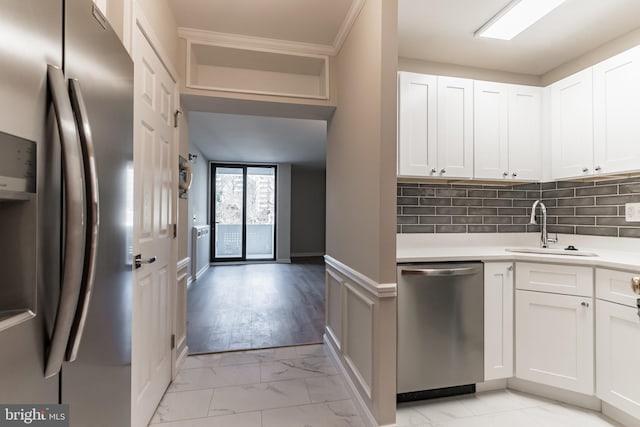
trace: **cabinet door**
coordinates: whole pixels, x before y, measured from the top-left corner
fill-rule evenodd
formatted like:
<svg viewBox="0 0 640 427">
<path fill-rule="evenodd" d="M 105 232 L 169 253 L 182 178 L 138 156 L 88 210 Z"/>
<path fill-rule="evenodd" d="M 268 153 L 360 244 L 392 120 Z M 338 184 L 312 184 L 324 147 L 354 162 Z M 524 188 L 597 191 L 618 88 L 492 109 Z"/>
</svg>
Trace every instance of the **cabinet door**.
<svg viewBox="0 0 640 427">
<path fill-rule="evenodd" d="M 516 290 L 516 377 L 589 395 L 594 393 L 594 342 L 592 298 Z"/>
<path fill-rule="evenodd" d="M 597 317 L 596 322 L 597 397 L 637 418 L 640 418 L 640 372 L 637 367 L 640 356 L 640 319 L 636 308 L 629 307 L 597 299 L 596 306 Z"/>
<path fill-rule="evenodd" d="M 443 177 L 454 177 L 471 178 L 473 174 L 473 81 L 468 79 L 445 77 L 438 77 L 437 109 L 437 138 L 438 174 Z"/>
<path fill-rule="evenodd" d="M 485 381 L 504 378 L 509 378 L 513 376 L 513 289 L 513 263 L 484 263 L 484 311 L 485 315 L 484 332 L 485 349 L 484 353 L 485 373 Z"/>
<path fill-rule="evenodd" d="M 510 85 L 508 95 L 509 100 L 508 105 L 508 131 L 509 149 L 508 153 L 510 178 L 518 180 L 530 180 L 537 181 L 541 179 L 542 154 L 542 89 L 537 87 Z"/>
<path fill-rule="evenodd" d="M 553 157 L 552 162 L 552 175 L 554 179 L 585 176 L 593 174 L 593 104 L 592 69 L 590 68 L 562 80 L 551 86 L 551 140 Z"/>
<path fill-rule="evenodd" d="M 437 159 L 436 134 L 437 117 L 436 113 L 437 77 L 433 76 L 406 72 L 400 72 L 399 77 L 399 127 L 398 150 L 398 176 L 410 176 L 427 177 L 433 175 L 432 170 L 437 170 Z"/>
<path fill-rule="evenodd" d="M 510 177 L 509 171 L 508 130 L 508 84 L 480 81 L 474 81 L 474 177 L 484 179 L 506 179 Z"/>
<path fill-rule="evenodd" d="M 602 62 L 593 67 L 594 107 L 594 148 L 596 173 L 610 173 L 628 171 L 640 169 L 640 121 L 637 116 L 640 108 L 640 47 L 636 47 Z"/>
</svg>

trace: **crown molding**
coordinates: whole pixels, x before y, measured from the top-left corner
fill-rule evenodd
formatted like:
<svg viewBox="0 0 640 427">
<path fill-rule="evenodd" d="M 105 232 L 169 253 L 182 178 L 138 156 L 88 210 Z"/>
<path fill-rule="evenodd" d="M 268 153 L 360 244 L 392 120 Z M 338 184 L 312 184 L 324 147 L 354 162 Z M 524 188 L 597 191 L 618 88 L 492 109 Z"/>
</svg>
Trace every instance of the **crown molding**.
<svg viewBox="0 0 640 427">
<path fill-rule="evenodd" d="M 332 45 L 318 44 L 267 38 L 236 34 L 218 32 L 182 27 L 178 27 L 178 36 L 193 41 L 217 45 L 223 45 L 249 49 L 264 49 L 286 51 L 305 54 L 334 56 L 338 54 L 366 0 L 352 0 L 351 5 L 344 18 Z"/>
<path fill-rule="evenodd" d="M 334 52 L 333 55 L 337 55 L 341 48 L 355 22 L 355 21 L 363 7 L 366 0 L 353 0 L 349 9 L 334 40 L 332 48 Z"/>
<path fill-rule="evenodd" d="M 275 50 L 317 55 L 335 55 L 333 47 L 328 45 L 314 44 L 250 36 L 216 32 L 180 27 L 178 30 L 178 36 L 187 40 L 209 44 L 230 46 L 252 50 Z"/>
</svg>

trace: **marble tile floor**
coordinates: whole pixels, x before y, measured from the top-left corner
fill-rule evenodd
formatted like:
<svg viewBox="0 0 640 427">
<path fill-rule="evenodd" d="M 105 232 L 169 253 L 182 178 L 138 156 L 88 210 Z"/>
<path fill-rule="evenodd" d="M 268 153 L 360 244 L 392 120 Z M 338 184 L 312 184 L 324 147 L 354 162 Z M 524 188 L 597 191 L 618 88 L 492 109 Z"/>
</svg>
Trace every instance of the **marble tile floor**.
<svg viewBox="0 0 640 427">
<path fill-rule="evenodd" d="M 304 346 L 189 356 L 163 398 L 149 426 L 158 427 L 361 427 L 365 425 L 351 399 L 344 382 L 322 345 Z M 449 398 L 398 404 L 397 427 L 603 427 L 620 425 L 598 413 L 511 390 L 500 390 Z"/>
</svg>

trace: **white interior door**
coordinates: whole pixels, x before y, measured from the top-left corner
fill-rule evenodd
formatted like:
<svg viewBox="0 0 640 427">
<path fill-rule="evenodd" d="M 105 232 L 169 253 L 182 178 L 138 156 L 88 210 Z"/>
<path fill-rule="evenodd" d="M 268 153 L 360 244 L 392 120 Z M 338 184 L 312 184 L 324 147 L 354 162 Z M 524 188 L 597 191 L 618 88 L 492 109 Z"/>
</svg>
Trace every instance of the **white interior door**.
<svg viewBox="0 0 640 427">
<path fill-rule="evenodd" d="M 140 254 L 143 261 L 155 261 L 143 264 L 134 271 L 133 310 L 132 385 L 132 405 L 133 427 L 146 426 L 154 412 L 171 379 L 172 350 L 171 345 L 172 305 L 171 278 L 175 276 L 172 254 L 173 234 L 171 225 L 173 221 L 172 164 L 174 153 L 174 130 L 172 122 L 175 105 L 175 83 L 144 36 L 136 29 L 133 48 L 135 68 L 134 99 L 134 184 L 135 210 L 133 254 Z"/>
</svg>

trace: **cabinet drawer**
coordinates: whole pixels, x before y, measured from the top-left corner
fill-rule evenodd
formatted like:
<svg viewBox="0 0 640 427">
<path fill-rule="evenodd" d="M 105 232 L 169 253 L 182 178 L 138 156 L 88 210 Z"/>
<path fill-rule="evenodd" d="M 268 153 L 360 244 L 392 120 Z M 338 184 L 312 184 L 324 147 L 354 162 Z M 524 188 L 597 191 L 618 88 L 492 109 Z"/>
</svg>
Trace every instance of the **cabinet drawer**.
<svg viewBox="0 0 640 427">
<path fill-rule="evenodd" d="M 635 277 L 640 277 L 640 272 L 629 272 L 597 268 L 596 271 L 596 297 L 602 299 L 630 306 L 635 308 L 640 295 L 633 292 L 632 285 L 632 279 Z"/>
<path fill-rule="evenodd" d="M 584 296 L 589 297 L 593 297 L 593 271 L 591 267 L 570 266 L 551 264 L 527 263 L 516 263 L 516 288 L 519 289 L 570 295 Z"/>
</svg>

